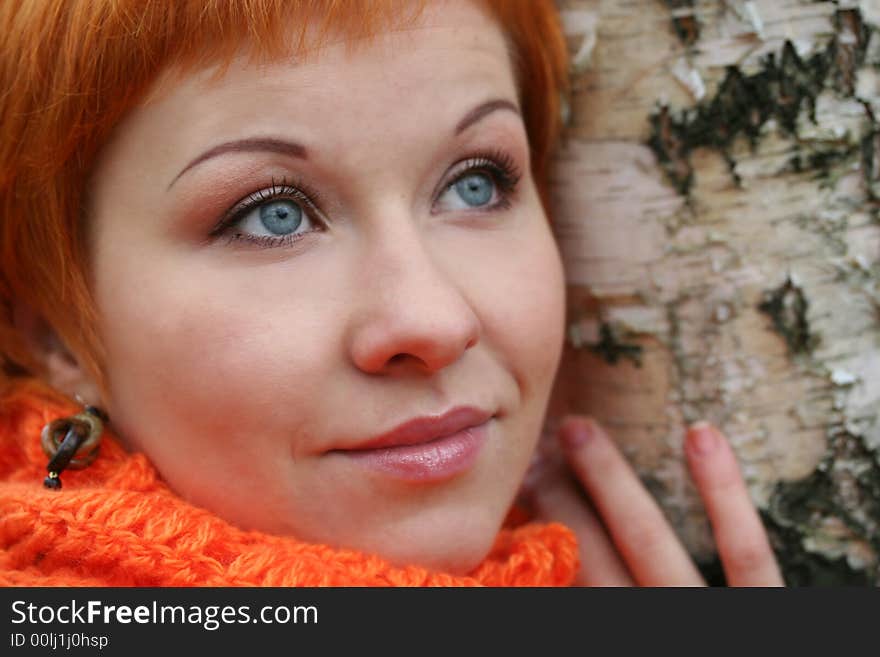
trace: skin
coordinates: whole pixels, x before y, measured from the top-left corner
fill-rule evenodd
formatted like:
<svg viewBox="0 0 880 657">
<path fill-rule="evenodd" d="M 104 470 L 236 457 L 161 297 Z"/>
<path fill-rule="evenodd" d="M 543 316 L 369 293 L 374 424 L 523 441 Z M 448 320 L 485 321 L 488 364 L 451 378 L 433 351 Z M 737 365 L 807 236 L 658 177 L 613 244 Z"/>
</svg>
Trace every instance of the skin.
<svg viewBox="0 0 880 657">
<path fill-rule="evenodd" d="M 705 582 L 654 500 L 608 434 L 594 419 L 581 416 L 569 416 L 562 422 L 558 435 L 565 462 L 552 464 L 530 477 L 522 497 L 539 518 L 563 522 L 577 533 L 581 563 L 577 584 L 583 586 L 703 586 Z M 758 513 L 752 504 L 735 455 L 725 437 L 712 425 L 700 421 L 687 430 L 684 447 L 688 468 L 707 512 L 728 586 L 782 586 L 784 582 Z"/>
<path fill-rule="evenodd" d="M 456 0 L 430 7 L 414 28 L 389 32 L 349 54 L 343 44 L 332 44 L 305 61 L 283 61 L 258 67 L 239 60 L 217 81 L 210 71 L 158 80 L 149 101 L 126 117 L 102 152 L 90 188 L 89 233 L 93 282 L 107 358 L 108 397 L 96 400 L 94 383 L 23 306 L 18 324 L 32 339 L 56 386 L 107 408 L 116 434 L 132 449 L 144 451 L 176 493 L 242 527 L 373 552 L 401 564 L 416 563 L 454 573 L 466 573 L 485 557 L 523 478 L 538 437 L 563 346 L 564 282 L 561 258 L 529 172 L 528 145 L 507 50 L 500 29 L 472 3 Z M 541 473 L 527 492 L 539 519 L 564 521 L 578 534 L 581 550 L 580 584 L 701 584 L 699 574 L 650 495 L 598 424 L 580 416 L 562 424 L 560 438 L 568 461 Z M 338 454 L 415 416 L 437 415 L 464 403 L 492 411 L 489 438 L 471 469 L 441 481 L 413 484 L 365 468 Z M 779 572 L 729 446 L 712 427 L 697 427 L 688 436 L 689 466 L 709 512 L 730 584 L 780 584 Z M 231 233 L 267 234 L 257 211 L 223 236 L 214 236 L 218 221 L 242 199 L 282 180 L 319 192 L 317 209 L 305 208 L 302 240 L 269 248 L 227 239 Z M 502 153 L 520 174 L 508 207 L 472 207 L 451 185 L 464 174 L 463 162 L 481 152 Z M 205 158 L 217 145 L 243 139 L 298 141 L 309 155 L 248 147 Z M 461 132 L 455 130 L 473 109 L 490 100 L 504 100 Z M 711 449 L 695 449 L 709 430 Z"/>
<path fill-rule="evenodd" d="M 242 527 L 377 553 L 395 562 L 420 564 L 461 574 L 483 560 L 515 495 L 538 436 L 563 343 L 564 283 L 560 256 L 529 171 L 528 143 L 502 31 L 481 10 L 467 2 L 452 2 L 442 11 L 428 11 L 414 29 L 391 31 L 349 55 L 342 43 L 332 44 L 305 62 L 288 60 L 257 68 L 241 59 L 218 81 L 209 80 L 213 71 L 159 81 L 150 101 L 126 118 L 103 153 L 93 179 L 90 229 L 96 302 L 102 313 L 101 334 L 106 347 L 109 399 L 104 400 L 115 428 L 132 449 L 145 451 L 175 491 Z M 333 451 L 353 447 L 414 417 L 441 414 L 458 405 L 473 405 L 494 413 L 487 442 L 470 470 L 438 483 L 406 482 L 368 469 Z M 224 213 L 241 199 L 281 181 L 301 181 L 320 196 L 308 234 L 292 244 L 269 248 L 209 236 Z M 484 151 L 503 153 L 521 174 L 508 208 L 469 207 L 451 186 L 469 158 Z M 202 154 L 232 140 L 269 138 L 303 144 L 309 157 L 263 150 L 231 151 L 205 160 Z M 456 129 L 475 107 L 495 99 L 507 102 L 455 135 Z M 256 215 L 231 232 L 269 234 Z"/>
</svg>

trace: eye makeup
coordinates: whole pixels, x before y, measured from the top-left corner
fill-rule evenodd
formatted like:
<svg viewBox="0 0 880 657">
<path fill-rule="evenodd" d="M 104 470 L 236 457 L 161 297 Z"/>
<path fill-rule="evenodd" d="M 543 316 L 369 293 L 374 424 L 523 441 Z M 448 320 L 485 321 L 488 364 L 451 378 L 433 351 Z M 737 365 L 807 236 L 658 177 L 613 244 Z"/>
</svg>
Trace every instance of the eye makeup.
<svg viewBox="0 0 880 657">
<path fill-rule="evenodd" d="M 323 230 L 327 227 L 319 207 L 320 197 L 317 192 L 301 181 L 291 181 L 285 177 L 277 181 L 273 178 L 269 186 L 249 194 L 230 208 L 209 235 L 209 240 L 223 239 L 226 244 L 241 241 L 261 248 L 265 248 L 290 245 L 312 232 Z M 308 218 L 308 223 L 317 223 L 320 227 L 308 231 L 275 236 L 267 235 L 254 235 L 236 231 L 246 217 L 254 211 L 268 204 L 286 199 L 300 207 L 303 215 Z"/>
<path fill-rule="evenodd" d="M 445 178 L 450 181 L 443 183 L 440 189 L 445 193 L 454 187 L 456 183 L 470 175 L 477 173 L 488 174 L 496 188 L 498 199 L 490 205 L 474 207 L 468 211 L 483 212 L 506 209 L 511 206 L 514 193 L 521 178 L 521 174 L 512 156 L 505 151 L 499 149 L 491 151 L 478 152 L 453 166 Z M 432 215 L 440 213 L 432 210 Z"/>
<path fill-rule="evenodd" d="M 225 244 L 238 244 L 260 248 L 288 247 L 311 233 L 324 231 L 329 223 L 320 209 L 321 198 L 318 192 L 301 181 L 283 177 L 279 180 L 272 179 L 270 185 L 249 194 L 234 204 L 223 216 L 208 236 L 209 241 L 221 240 Z M 522 174 L 513 157 L 502 149 L 475 152 L 453 165 L 443 177 L 443 181 L 433 195 L 431 214 L 440 214 L 445 211 L 436 207 L 441 196 L 453 191 L 457 182 L 475 174 L 484 174 L 492 181 L 494 201 L 489 204 L 454 210 L 444 210 L 454 212 L 485 213 L 505 210 L 511 206 Z M 241 230 L 242 223 L 252 212 L 278 200 L 288 200 L 298 206 L 313 228 L 305 231 L 283 235 L 254 235 Z"/>
</svg>

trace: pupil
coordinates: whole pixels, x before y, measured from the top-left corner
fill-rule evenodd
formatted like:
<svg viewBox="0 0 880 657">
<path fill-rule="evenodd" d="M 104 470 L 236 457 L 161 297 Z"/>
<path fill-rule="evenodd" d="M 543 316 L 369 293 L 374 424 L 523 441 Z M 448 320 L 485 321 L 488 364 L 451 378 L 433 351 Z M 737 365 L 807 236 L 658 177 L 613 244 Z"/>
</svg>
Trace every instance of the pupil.
<svg viewBox="0 0 880 657">
<path fill-rule="evenodd" d="M 493 189 L 493 184 L 489 177 L 484 174 L 472 174 L 463 178 L 455 184 L 456 189 L 461 197 L 468 205 L 475 206 L 485 205 L 491 200 Z"/>
<path fill-rule="evenodd" d="M 302 209 L 292 201 L 284 200 L 266 204 L 260 208 L 260 219 L 264 226 L 270 231 L 276 234 L 287 234 L 297 229 L 301 222 L 302 218 Z"/>
</svg>

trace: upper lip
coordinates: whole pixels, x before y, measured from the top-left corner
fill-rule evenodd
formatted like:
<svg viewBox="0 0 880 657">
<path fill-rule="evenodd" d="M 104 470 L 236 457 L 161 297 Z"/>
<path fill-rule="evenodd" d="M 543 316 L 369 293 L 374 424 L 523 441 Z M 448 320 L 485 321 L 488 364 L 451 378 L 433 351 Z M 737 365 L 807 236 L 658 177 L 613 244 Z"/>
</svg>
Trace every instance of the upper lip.
<svg viewBox="0 0 880 657">
<path fill-rule="evenodd" d="M 426 416 L 413 418 L 384 433 L 374 437 L 349 449 L 360 450 L 374 449 L 386 447 L 420 444 L 457 433 L 465 429 L 483 424 L 494 416 L 491 412 L 472 406 L 458 406 L 438 416 Z"/>
</svg>

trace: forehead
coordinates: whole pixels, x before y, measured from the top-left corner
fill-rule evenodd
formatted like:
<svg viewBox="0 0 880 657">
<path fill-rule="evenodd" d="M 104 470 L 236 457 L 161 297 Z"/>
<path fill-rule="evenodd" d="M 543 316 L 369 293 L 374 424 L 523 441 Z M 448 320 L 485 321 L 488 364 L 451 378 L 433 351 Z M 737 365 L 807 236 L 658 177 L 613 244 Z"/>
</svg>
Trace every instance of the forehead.
<svg viewBox="0 0 880 657">
<path fill-rule="evenodd" d="M 306 45 L 281 58 L 268 61 L 257 61 L 244 44 L 240 55 L 228 65 L 183 72 L 170 68 L 157 80 L 140 109 L 155 113 L 165 111 L 177 114 L 185 109 L 195 115 L 235 109 L 235 104 L 228 107 L 219 104 L 222 97 L 232 100 L 247 95 L 251 101 L 250 111 L 271 111 L 273 95 L 293 93 L 301 103 L 328 101 L 340 103 L 348 99 L 366 112 L 374 98 L 387 112 L 382 95 L 405 95 L 408 105 L 415 105 L 433 91 L 450 93 L 449 87 L 486 86 L 488 91 L 516 93 L 511 50 L 506 36 L 481 3 L 470 0 L 448 0 L 429 3 L 413 23 L 389 27 L 369 37 L 356 39 L 329 38 L 317 49 Z M 332 106 L 322 102 L 324 111 L 332 111 Z M 428 100 L 433 107 L 437 100 Z"/>
<path fill-rule="evenodd" d="M 388 28 L 369 38 L 352 41 L 331 37 L 319 48 L 306 48 L 272 61 L 254 61 L 246 49 L 226 67 L 206 68 L 185 74 L 171 69 L 156 82 L 147 101 L 123 122 L 115 147 L 131 146 L 168 155 L 183 152 L 193 155 L 221 139 L 230 140 L 288 132 L 310 145 L 320 143 L 324 152 L 340 158 L 340 147 L 356 138 L 360 143 L 380 142 L 393 133 L 396 140 L 410 140 L 436 129 L 448 132 L 474 105 L 496 97 L 517 102 L 517 93 L 508 41 L 499 26 L 480 3 L 467 0 L 429 3 L 414 22 Z"/>
</svg>

